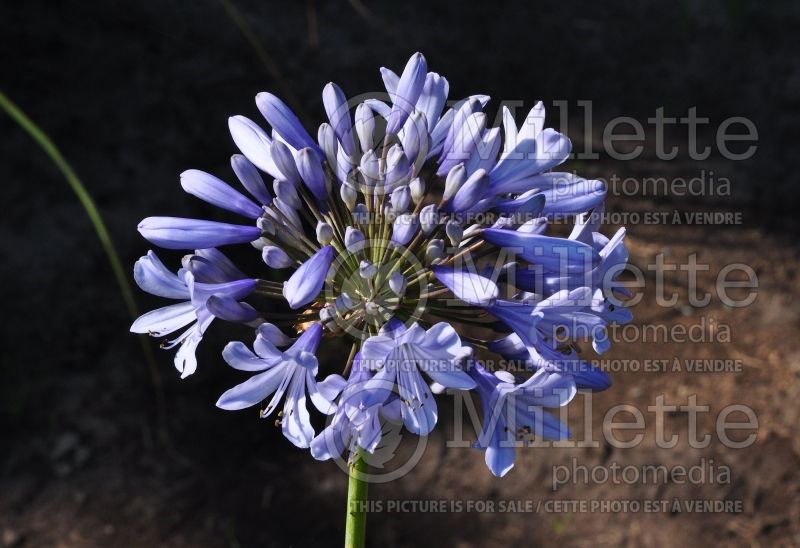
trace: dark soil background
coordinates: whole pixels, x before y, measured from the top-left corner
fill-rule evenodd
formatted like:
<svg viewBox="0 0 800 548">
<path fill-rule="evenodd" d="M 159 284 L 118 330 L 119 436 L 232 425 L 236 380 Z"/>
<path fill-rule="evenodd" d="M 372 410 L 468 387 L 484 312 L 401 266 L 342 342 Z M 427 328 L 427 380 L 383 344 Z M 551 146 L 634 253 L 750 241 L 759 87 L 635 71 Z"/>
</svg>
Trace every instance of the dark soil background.
<svg viewBox="0 0 800 548">
<path fill-rule="evenodd" d="M 716 298 L 702 310 L 687 305 L 685 272 L 667 273 L 667 285 L 682 296 L 675 308 L 656 307 L 650 271 L 645 298 L 634 310 L 636 324 L 688 325 L 712 318 L 731 327 L 731 343 L 618 343 L 609 358 L 721 358 L 741 360 L 743 371 L 731 373 L 615 373 L 613 389 L 594 397 L 594 439 L 602 439 L 602 414 L 616 404 L 652 405 L 657 394 L 680 406 L 693 394 L 712 410 L 700 425 L 714 440 L 705 450 L 688 447 L 685 412 L 668 414 L 667 429 L 680 435 L 680 445 L 668 452 L 654 447 L 652 419 L 644 443 L 635 449 L 532 449 L 521 451 L 515 468 L 505 479 L 492 478 L 476 450 L 444 447 L 453 427 L 448 400 L 441 401 L 441 427 L 429 440 L 423 460 L 403 479 L 371 488 L 375 500 L 710 499 L 743 501 L 741 513 L 373 513 L 367 526 L 370 545 L 685 545 L 689 544 L 790 545 L 800 543 L 800 449 L 795 430 L 800 414 L 797 285 L 798 174 L 790 159 L 800 141 L 800 6 L 795 2 L 716 1 L 579 3 L 549 2 L 289 2 L 233 1 L 267 56 L 253 49 L 223 2 L 6 2 L 0 10 L 0 88 L 50 135 L 95 197 L 127 268 L 149 248 L 134 229 L 148 215 L 225 216 L 180 191 L 177 174 L 192 166 L 231 178 L 228 158 L 235 150 L 227 131 L 227 116 L 241 113 L 260 120 L 252 97 L 268 89 L 304 106 L 302 115 L 316 127 L 323 117 L 321 86 L 333 79 L 349 93 L 381 90 L 380 65 L 400 70 L 410 53 L 423 50 L 431 68 L 449 78 L 452 98 L 483 91 L 498 100 L 546 101 L 552 126 L 560 126 L 553 100 L 570 101 L 570 132 L 577 149 L 585 146 L 583 113 L 574 102 L 593 100 L 592 148 L 601 153 L 603 122 L 623 114 L 645 122 L 661 106 L 670 116 L 684 116 L 692 106 L 711 123 L 700 131 L 700 142 L 713 146 L 715 126 L 730 115 L 751 118 L 759 130 L 758 154 L 746 162 L 728 162 L 716 154 L 702 163 L 689 159 L 685 127 L 669 132 L 667 141 L 682 148 L 673 162 L 657 160 L 649 133 L 644 155 L 635 161 L 576 161 L 566 166 L 596 177 L 697 176 L 702 168 L 731 179 L 730 197 L 610 196 L 609 211 L 741 211 L 742 225 L 629 225 L 631 261 L 645 268 L 662 251 L 675 263 L 694 253 L 712 267 L 698 279 L 701 289 L 711 289 L 718 269 L 734 260 L 751 264 L 759 276 L 759 298 L 747 309 L 728 309 Z M 8 116 L 0 115 L 0 258 L 3 322 L 0 332 L 0 546 L 298 546 L 339 544 L 343 533 L 346 476 L 332 463 L 319 463 L 284 440 L 277 429 L 248 412 L 226 413 L 213 407 L 219 393 L 240 380 L 218 357 L 225 340 L 251 338 L 249 331 L 216 327 L 201 346 L 199 373 L 181 382 L 167 352 L 157 354 L 166 402 L 165 416 L 159 421 L 154 386 L 106 258 L 79 203 L 49 159 Z M 730 482 L 698 485 L 570 485 L 551 492 L 552 466 L 573 459 L 584 465 L 696 464 L 702 457 L 731 467 Z M 718 442 L 713 421 L 720 409 L 735 402 L 753 407 L 759 418 L 758 441 L 748 449 L 727 449 Z M 143 311 L 159 305 L 158 300 L 136 292 Z M 322 358 L 340 362 L 340 350 L 332 346 Z M 577 420 L 584 410 L 579 402 L 569 412 Z M 175 265 L 180 254 L 164 254 Z"/>
</svg>

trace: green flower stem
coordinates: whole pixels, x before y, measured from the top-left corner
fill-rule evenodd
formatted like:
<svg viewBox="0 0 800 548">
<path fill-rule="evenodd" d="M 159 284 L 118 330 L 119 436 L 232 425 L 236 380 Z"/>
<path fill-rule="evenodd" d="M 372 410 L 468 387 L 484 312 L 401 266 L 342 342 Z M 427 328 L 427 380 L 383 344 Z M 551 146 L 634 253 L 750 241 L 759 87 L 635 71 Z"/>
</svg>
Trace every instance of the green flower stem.
<svg viewBox="0 0 800 548">
<path fill-rule="evenodd" d="M 361 449 L 356 454 L 351 456 L 351 461 L 349 467 L 349 478 L 347 502 L 347 510 L 344 548 L 361 548 L 365 547 L 366 509 L 368 498 L 368 483 L 363 479 L 367 469 L 367 464 L 363 457 Z"/>
</svg>

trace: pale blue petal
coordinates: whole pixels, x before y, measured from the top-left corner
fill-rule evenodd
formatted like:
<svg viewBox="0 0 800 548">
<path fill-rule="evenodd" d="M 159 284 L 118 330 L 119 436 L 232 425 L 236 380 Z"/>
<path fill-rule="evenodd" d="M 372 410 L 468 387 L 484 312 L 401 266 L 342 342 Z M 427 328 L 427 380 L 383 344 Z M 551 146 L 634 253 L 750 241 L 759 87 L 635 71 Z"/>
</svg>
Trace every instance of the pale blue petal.
<svg viewBox="0 0 800 548">
<path fill-rule="evenodd" d="M 600 261 L 599 255 L 592 247 L 580 242 L 554 237 L 502 229 L 489 228 L 482 232 L 483 238 L 496 246 L 513 249 L 519 252 L 521 257 L 534 264 L 542 265 L 545 270 L 563 273 L 584 272 L 589 271 L 598 265 Z"/>
<path fill-rule="evenodd" d="M 227 296 L 216 296 L 212 295 L 206 302 L 206 306 L 209 312 L 216 317 L 226 321 L 246 323 L 255 320 L 258 316 L 258 312 L 250 305 L 246 303 L 242 303 L 231 297 Z"/>
<path fill-rule="evenodd" d="M 258 347 L 259 341 L 260 340 L 268 341 L 273 347 L 278 346 L 287 346 L 292 343 L 293 339 L 284 334 L 278 327 L 273 324 L 268 322 L 263 322 L 257 329 L 258 336 L 256 341 L 255 348 L 256 352 L 263 357 L 266 357 Z M 271 351 L 269 355 L 273 355 Z"/>
<path fill-rule="evenodd" d="M 285 437 L 297 447 L 302 448 L 308 448 L 315 434 L 310 422 L 310 416 L 306 405 L 305 382 L 305 371 L 298 368 L 294 375 L 286 395 L 286 399 L 281 420 L 282 431 Z"/>
<path fill-rule="evenodd" d="M 148 251 L 147 255 L 140 258 L 134 265 L 134 278 L 138 286 L 145 291 L 154 295 L 167 298 L 189 300 L 189 292 L 186 285 L 175 273 L 171 272 L 166 268 L 153 251 Z"/>
<path fill-rule="evenodd" d="M 356 154 L 356 149 L 355 142 L 353 138 L 352 125 L 347 99 L 342 90 L 335 84 L 331 82 L 324 87 L 323 94 L 323 100 L 324 106 L 332 127 L 337 136 L 340 143 L 347 154 L 352 156 Z"/>
<path fill-rule="evenodd" d="M 492 443 L 486 448 L 484 457 L 486 465 L 492 474 L 497 477 L 503 477 L 514 467 L 516 449 L 513 445 L 513 436 L 510 441 L 501 439 L 499 432 L 495 432 L 493 436 Z"/>
<path fill-rule="evenodd" d="M 436 278 L 455 294 L 460 299 L 465 302 L 478 306 L 490 306 L 493 301 L 497 299 L 499 292 L 497 285 L 490 279 L 471 272 L 460 270 L 455 270 L 453 266 L 434 266 L 432 269 Z"/>
<path fill-rule="evenodd" d="M 222 355 L 223 359 L 232 367 L 238 370 L 251 372 L 262 371 L 276 365 L 280 360 L 280 354 L 269 359 L 257 356 L 251 352 L 247 346 L 240 342 L 236 341 L 227 344 L 223 350 Z"/>
<path fill-rule="evenodd" d="M 276 390 L 283 380 L 287 370 L 285 366 L 275 366 L 262 373 L 254 376 L 242 383 L 228 390 L 222 394 L 216 404 L 219 408 L 227 410 L 238 410 L 253 406 L 259 403 L 265 399 Z"/>
<path fill-rule="evenodd" d="M 399 371 L 397 377 L 399 394 L 402 404 L 401 411 L 405 427 L 412 433 L 423 436 L 431 432 L 435 426 L 438 416 L 436 402 L 428 386 L 416 368 L 412 367 L 407 370 Z"/>
<path fill-rule="evenodd" d="M 163 307 L 146 313 L 135 320 L 130 329 L 131 332 L 138 333 L 147 333 L 158 337 L 166 335 L 175 331 L 191 323 L 197 319 L 195 309 L 191 302 L 184 302 Z"/>
</svg>

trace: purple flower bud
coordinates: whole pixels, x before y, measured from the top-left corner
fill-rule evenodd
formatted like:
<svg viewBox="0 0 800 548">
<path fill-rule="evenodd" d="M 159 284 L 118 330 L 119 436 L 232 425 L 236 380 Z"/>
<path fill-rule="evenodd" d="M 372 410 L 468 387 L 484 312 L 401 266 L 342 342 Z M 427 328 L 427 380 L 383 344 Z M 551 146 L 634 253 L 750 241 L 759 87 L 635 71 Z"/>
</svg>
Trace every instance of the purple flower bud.
<svg viewBox="0 0 800 548">
<path fill-rule="evenodd" d="M 301 265 L 284 285 L 283 293 L 291 308 L 296 309 L 314 300 L 321 291 L 335 254 L 334 248 L 330 245 L 324 247 Z"/>
<path fill-rule="evenodd" d="M 274 177 L 279 177 L 280 173 L 272 160 L 271 151 L 272 140 L 263 129 L 251 120 L 243 116 L 234 116 L 229 118 L 228 123 L 231 135 L 236 145 L 245 157 L 258 168 Z"/>
<path fill-rule="evenodd" d="M 285 103 L 269 92 L 261 92 L 256 97 L 256 105 L 263 116 L 276 132 L 285 139 L 287 143 L 296 149 L 310 148 L 318 155 L 319 159 L 323 159 L 323 154 L 297 117 Z"/>
<path fill-rule="evenodd" d="M 386 130 L 387 134 L 394 135 L 400 130 L 413 109 L 423 89 L 427 72 L 427 66 L 425 58 L 421 53 L 416 53 L 409 59 L 397 85 L 396 90 L 392 99 L 393 103 Z"/>
<path fill-rule="evenodd" d="M 318 200 L 323 201 L 327 199 L 328 193 L 324 171 L 316 154 L 310 148 L 304 148 L 298 153 L 297 164 L 299 173 L 306 185 L 312 193 Z"/>
<path fill-rule="evenodd" d="M 485 170 L 479 169 L 468 178 L 456 193 L 452 200 L 448 205 L 449 210 L 455 212 L 462 212 L 469 209 L 485 196 L 489 183 Z"/>
<path fill-rule="evenodd" d="M 394 190 L 391 195 L 391 201 L 392 209 L 396 212 L 403 212 L 407 210 L 411 201 L 411 196 L 409 188 L 407 185 L 403 185 Z"/>
<path fill-rule="evenodd" d="M 254 164 L 241 154 L 236 154 L 231 157 L 231 166 L 237 177 L 246 190 L 263 205 L 269 205 L 271 202 L 271 197 L 261 176 Z"/>
<path fill-rule="evenodd" d="M 316 228 L 316 232 L 317 240 L 321 245 L 327 245 L 333 240 L 334 234 L 333 228 L 327 222 L 318 221 Z"/>
<path fill-rule="evenodd" d="M 279 269 L 287 268 L 295 264 L 293 260 L 280 248 L 276 246 L 268 245 L 262 249 L 262 257 L 265 264 L 272 268 Z"/>
<path fill-rule="evenodd" d="M 332 126 L 341 145 L 347 154 L 352 156 L 356 154 L 356 149 L 352 131 L 352 126 L 346 97 L 340 88 L 335 84 L 331 82 L 324 87 L 323 94 L 323 101 L 325 109 Z"/>
<path fill-rule="evenodd" d="M 318 132 L 318 138 L 319 144 L 325 155 L 327 161 L 330 166 L 334 166 L 337 164 L 338 144 L 335 133 L 329 124 L 325 123 L 320 125 Z"/>
<path fill-rule="evenodd" d="M 348 226 L 345 232 L 345 248 L 352 253 L 355 253 L 364 248 L 365 235 L 358 229 Z"/>
<path fill-rule="evenodd" d="M 138 229 L 142 236 L 154 244 L 167 249 L 201 249 L 230 244 L 251 242 L 260 236 L 261 230 L 255 226 L 246 226 L 203 220 L 172 217 L 149 217 L 140 222 Z"/>
<path fill-rule="evenodd" d="M 419 228 L 419 220 L 416 215 L 407 213 L 398 216 L 393 223 L 391 242 L 396 246 L 402 246 L 409 243 Z"/>
<path fill-rule="evenodd" d="M 377 273 L 377 269 L 373 263 L 369 261 L 365 260 L 361 260 L 359 266 L 359 273 L 360 277 L 366 279 L 370 279 L 374 278 Z"/>
<path fill-rule="evenodd" d="M 390 276 L 389 281 L 389 285 L 391 289 L 398 297 L 402 297 L 405 293 L 407 285 L 407 278 L 401 273 L 395 270 Z"/>
</svg>

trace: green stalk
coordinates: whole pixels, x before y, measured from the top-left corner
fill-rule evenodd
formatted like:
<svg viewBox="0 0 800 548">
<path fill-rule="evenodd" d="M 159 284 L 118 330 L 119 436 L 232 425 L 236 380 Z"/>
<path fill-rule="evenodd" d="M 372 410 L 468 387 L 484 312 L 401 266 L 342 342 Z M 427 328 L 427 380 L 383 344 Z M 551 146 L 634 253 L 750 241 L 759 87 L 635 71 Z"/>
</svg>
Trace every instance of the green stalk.
<svg viewBox="0 0 800 548">
<path fill-rule="evenodd" d="M 88 216 L 107 255 L 121 292 L 124 301 L 131 315 L 135 317 L 139 316 L 132 291 L 121 263 L 107 229 L 92 198 L 71 167 L 54 144 L 44 132 L 17 107 L 17 106 L 0 91 L 0 107 L 16 121 L 40 146 L 55 164 L 61 172 L 85 209 Z"/>
<path fill-rule="evenodd" d="M 349 477 L 347 501 L 347 510 L 344 548 L 361 548 L 365 547 L 366 507 L 368 503 L 368 483 L 363 479 L 367 469 L 367 464 L 363 457 L 361 449 L 353 457 L 349 467 Z"/>
<path fill-rule="evenodd" d="M 360 449 L 352 458 L 350 465 L 350 480 L 347 485 L 347 518 L 344 531 L 344 542 L 345 548 L 363 548 L 367 525 L 367 489 L 369 485 L 363 478 L 367 470 L 367 462 L 363 458 Z"/>
<path fill-rule="evenodd" d="M 106 254 L 124 302 L 132 318 L 136 319 L 139 315 L 133 292 L 108 230 L 93 199 L 72 168 L 49 137 L 8 98 L 0 91 L 0 106 L 21 128 L 27 132 L 49 157 L 60 171 L 84 208 Z M 159 420 L 163 421 L 165 417 L 165 404 L 160 374 L 150 345 L 145 338 L 139 337 L 155 393 Z M 167 433 L 162 432 L 162 438 Z"/>
</svg>

